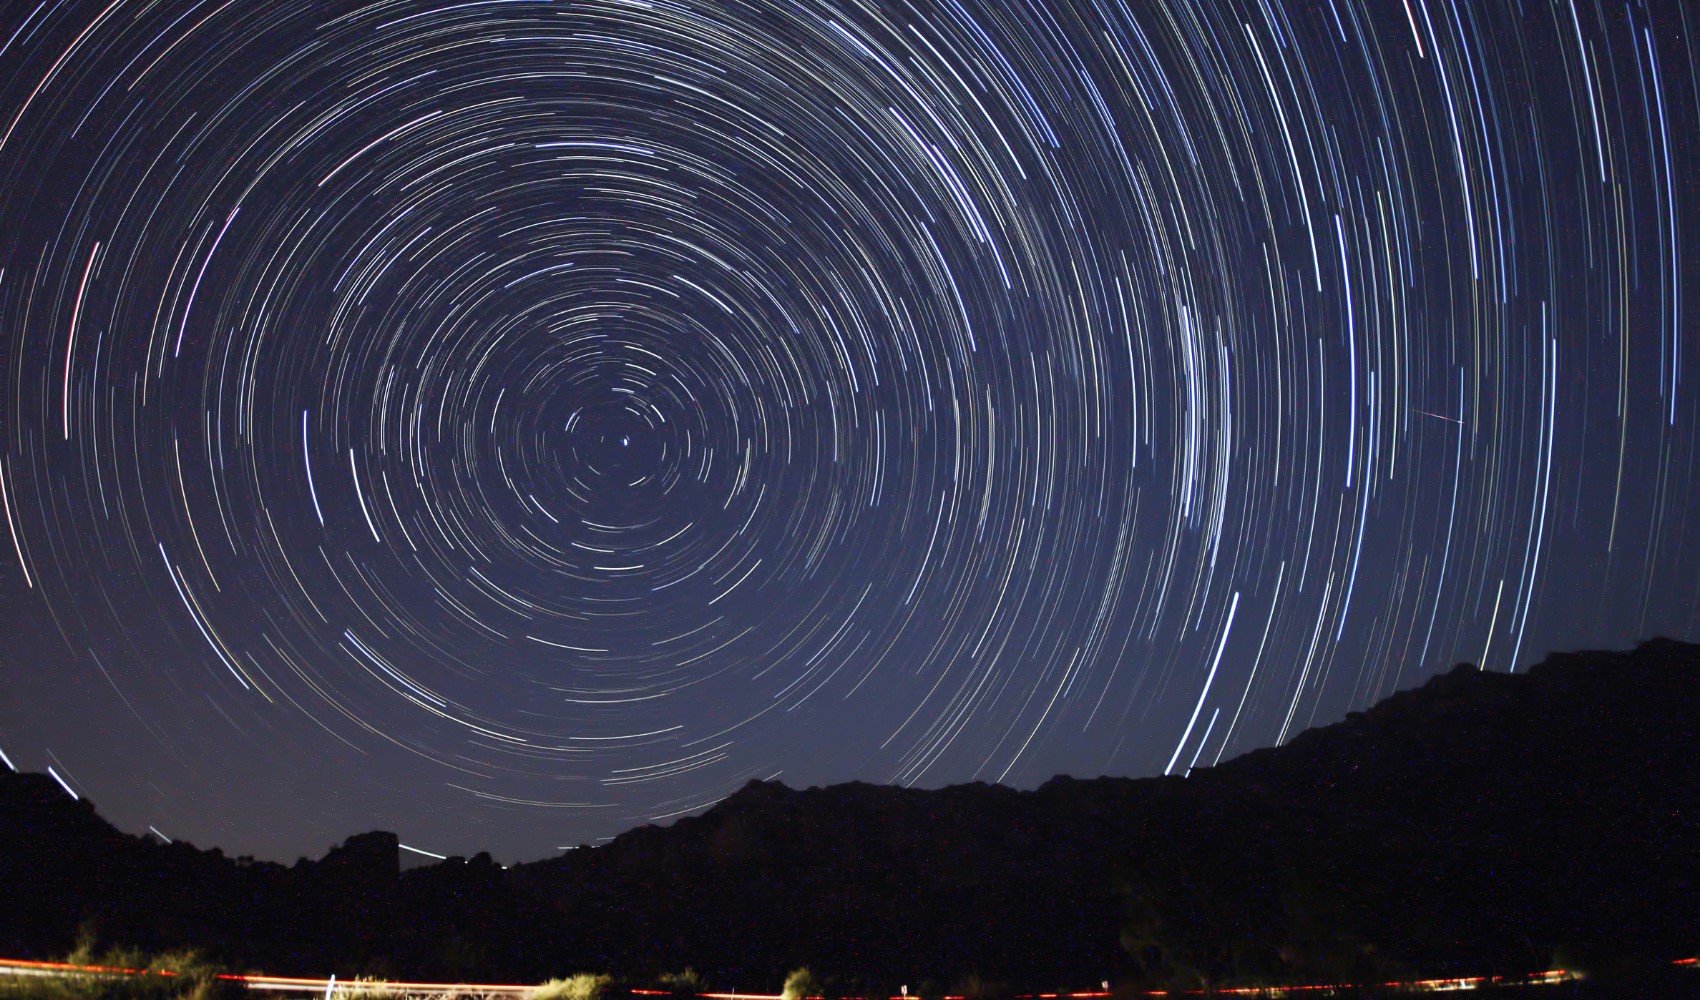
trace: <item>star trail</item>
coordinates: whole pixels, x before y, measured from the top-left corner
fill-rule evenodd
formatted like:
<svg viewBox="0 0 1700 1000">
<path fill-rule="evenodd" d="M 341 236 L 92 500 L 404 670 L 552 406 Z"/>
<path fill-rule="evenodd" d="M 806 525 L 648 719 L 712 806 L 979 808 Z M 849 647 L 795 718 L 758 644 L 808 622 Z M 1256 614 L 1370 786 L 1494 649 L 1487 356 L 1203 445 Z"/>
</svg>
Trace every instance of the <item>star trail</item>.
<svg viewBox="0 0 1700 1000">
<path fill-rule="evenodd" d="M 1053 774 L 1180 774 L 1330 721 L 1462 660 L 1514 670 L 1552 649 L 1700 635 L 1699 410 L 1696 9 L 1681 1 L 511 0 L 288 3 L 265 0 L 13 0 L 0 9 L 0 748 L 8 765 L 51 772 L 123 825 L 284 860 L 377 826 L 426 851 L 526 859 L 708 806 L 749 780 L 1036 784 Z"/>
</svg>

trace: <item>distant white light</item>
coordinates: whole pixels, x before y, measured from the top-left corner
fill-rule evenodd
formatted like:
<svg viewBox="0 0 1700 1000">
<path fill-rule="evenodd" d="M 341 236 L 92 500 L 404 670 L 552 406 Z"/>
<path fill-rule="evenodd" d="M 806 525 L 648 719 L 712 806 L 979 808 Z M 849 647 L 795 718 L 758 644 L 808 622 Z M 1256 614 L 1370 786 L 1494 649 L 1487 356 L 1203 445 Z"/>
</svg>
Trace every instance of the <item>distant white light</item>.
<svg viewBox="0 0 1700 1000">
<path fill-rule="evenodd" d="M 7 768 L 14 772 L 18 771 L 16 767 L 5 754 L 3 750 L 0 750 L 0 762 L 3 762 Z"/>
</svg>

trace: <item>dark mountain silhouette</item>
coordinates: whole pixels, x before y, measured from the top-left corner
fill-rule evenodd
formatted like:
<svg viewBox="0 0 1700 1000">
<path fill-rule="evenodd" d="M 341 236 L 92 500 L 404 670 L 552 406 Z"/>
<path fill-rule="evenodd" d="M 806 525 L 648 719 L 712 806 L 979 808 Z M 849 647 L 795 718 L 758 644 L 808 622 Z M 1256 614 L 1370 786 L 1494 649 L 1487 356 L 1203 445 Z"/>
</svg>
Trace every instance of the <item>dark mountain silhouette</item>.
<svg viewBox="0 0 1700 1000">
<path fill-rule="evenodd" d="M 1103 978 L 1206 982 L 1526 971 L 1562 962 L 1597 970 L 1659 967 L 1700 947 L 1700 646 L 1656 639 L 1630 652 L 1558 654 L 1520 675 L 1483 673 L 1465 664 L 1338 723 L 1184 778 L 1053 780 L 1029 793 L 981 783 L 927 791 L 855 783 L 802 791 L 756 781 L 701 815 L 630 831 L 606 845 L 504 870 L 485 855 L 400 872 L 393 834 L 360 834 L 317 861 L 287 867 L 121 834 L 42 775 L 0 773 L 0 952 L 42 957 L 67 952 L 82 927 L 105 941 L 155 949 L 194 945 L 238 966 L 290 973 L 532 981 L 574 971 L 606 971 L 637 979 L 692 965 L 710 986 L 768 991 L 803 963 L 845 985 L 952 984 L 967 975 L 1031 987 L 1094 985 Z"/>
</svg>

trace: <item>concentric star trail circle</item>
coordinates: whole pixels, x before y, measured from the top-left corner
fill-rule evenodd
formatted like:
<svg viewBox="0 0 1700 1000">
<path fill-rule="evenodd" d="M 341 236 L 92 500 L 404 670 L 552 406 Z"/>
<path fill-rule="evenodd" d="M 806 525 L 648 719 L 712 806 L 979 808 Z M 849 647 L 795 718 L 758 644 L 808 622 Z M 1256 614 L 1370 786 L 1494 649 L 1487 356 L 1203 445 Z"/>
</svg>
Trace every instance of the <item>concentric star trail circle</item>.
<svg viewBox="0 0 1700 1000">
<path fill-rule="evenodd" d="M 1514 668 L 1550 648 L 1700 628 L 1693 429 L 1696 59 L 1684 4 L 1245 3 L 629 0 L 313 4 L 49 0 L 8 8 L 0 26 L 0 328 L 4 330 L 5 665 L 0 747 L 81 781 L 114 816 L 279 855 L 315 850 L 325 834 L 384 824 L 437 847 L 527 856 L 710 804 L 749 779 L 1034 782 L 1056 772 L 1174 773 L 1283 738 L 1464 658 Z M 268 809 L 281 789 L 302 807 L 281 821 Z"/>
</svg>

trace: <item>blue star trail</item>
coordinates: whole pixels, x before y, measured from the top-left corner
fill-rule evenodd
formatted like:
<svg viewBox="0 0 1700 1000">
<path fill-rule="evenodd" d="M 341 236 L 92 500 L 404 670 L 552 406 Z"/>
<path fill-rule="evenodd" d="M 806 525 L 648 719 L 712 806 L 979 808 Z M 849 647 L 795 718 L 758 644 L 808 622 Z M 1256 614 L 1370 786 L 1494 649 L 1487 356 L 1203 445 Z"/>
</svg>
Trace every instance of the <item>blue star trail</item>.
<svg viewBox="0 0 1700 1000">
<path fill-rule="evenodd" d="M 0 19 L 0 746 L 15 767 L 46 769 L 124 826 L 284 859 L 378 826 L 430 851 L 527 858 L 705 807 L 749 780 L 1033 784 L 1055 773 L 1181 774 L 1336 718 L 1461 660 L 1516 670 L 1549 650 L 1700 634 L 1697 94 L 1696 8 L 1683 2 L 1011 0 L 519 0 L 443 4 L 41 0 L 5 4 Z"/>
</svg>

